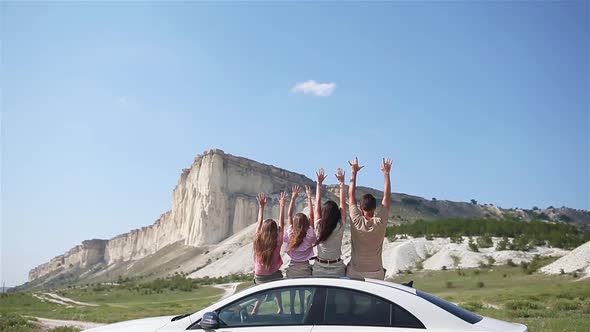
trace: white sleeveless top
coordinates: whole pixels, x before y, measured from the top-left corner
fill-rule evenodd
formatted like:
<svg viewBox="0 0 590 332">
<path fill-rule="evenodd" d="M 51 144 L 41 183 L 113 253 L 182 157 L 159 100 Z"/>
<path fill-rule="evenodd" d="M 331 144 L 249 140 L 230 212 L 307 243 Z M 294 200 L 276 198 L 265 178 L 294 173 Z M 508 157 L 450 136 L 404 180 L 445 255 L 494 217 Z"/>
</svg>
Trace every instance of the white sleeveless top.
<svg viewBox="0 0 590 332">
<path fill-rule="evenodd" d="M 341 257 L 342 242 L 344 231 L 344 225 L 340 220 L 328 238 L 324 242 L 320 242 L 317 246 L 317 258 L 324 260 L 335 260 Z M 315 229 L 318 238 L 319 238 L 318 227 L 319 220 L 317 220 Z"/>
</svg>

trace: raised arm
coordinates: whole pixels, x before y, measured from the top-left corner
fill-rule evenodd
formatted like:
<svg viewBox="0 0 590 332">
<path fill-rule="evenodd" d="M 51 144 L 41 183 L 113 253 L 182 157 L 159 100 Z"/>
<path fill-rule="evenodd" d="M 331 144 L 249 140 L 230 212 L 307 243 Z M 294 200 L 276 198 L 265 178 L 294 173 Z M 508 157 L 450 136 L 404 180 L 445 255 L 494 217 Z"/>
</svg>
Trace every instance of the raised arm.
<svg viewBox="0 0 590 332">
<path fill-rule="evenodd" d="M 323 182 L 325 180 L 326 176 L 323 168 L 320 168 L 316 173 L 317 177 L 316 196 L 315 216 L 315 220 L 313 221 L 321 219 L 321 198 Z"/>
<path fill-rule="evenodd" d="M 309 185 L 305 185 L 306 195 L 307 204 L 309 212 L 310 227 L 314 228 L 314 208 L 313 204 L 312 199 L 311 189 Z"/>
<path fill-rule="evenodd" d="M 382 204 L 385 208 L 389 209 L 391 204 L 391 189 L 390 172 L 392 165 L 392 160 L 389 158 L 383 158 L 383 162 L 381 168 L 382 171 L 384 175 L 384 197 L 382 203 Z"/>
<path fill-rule="evenodd" d="M 346 223 L 347 213 L 346 199 L 345 192 L 345 172 L 340 168 L 337 169 L 336 178 L 338 179 L 339 183 L 340 201 L 340 205 L 341 219 L 342 223 Z"/>
<path fill-rule="evenodd" d="M 265 194 L 263 192 L 259 193 L 257 198 L 259 206 L 258 218 L 256 230 L 257 234 L 261 229 L 264 216 L 264 208 L 266 204 L 266 198 Z"/>
<path fill-rule="evenodd" d="M 279 200 L 279 205 L 280 209 L 279 216 L 279 233 L 280 233 L 284 231 L 285 216 L 285 209 L 287 193 L 285 192 L 281 192 Z"/>
<path fill-rule="evenodd" d="M 292 194 L 291 199 L 289 204 L 288 213 L 289 225 L 292 226 L 293 222 L 293 215 L 295 203 L 300 191 L 300 186 L 297 185 L 292 187 Z"/>
<path fill-rule="evenodd" d="M 349 203 L 352 207 L 352 205 L 356 206 L 357 205 L 356 196 L 356 178 L 358 171 L 359 171 L 365 166 L 359 166 L 358 159 L 359 158 L 355 158 L 353 161 L 349 161 L 349 165 L 351 166 L 351 174 L 349 190 Z"/>
</svg>

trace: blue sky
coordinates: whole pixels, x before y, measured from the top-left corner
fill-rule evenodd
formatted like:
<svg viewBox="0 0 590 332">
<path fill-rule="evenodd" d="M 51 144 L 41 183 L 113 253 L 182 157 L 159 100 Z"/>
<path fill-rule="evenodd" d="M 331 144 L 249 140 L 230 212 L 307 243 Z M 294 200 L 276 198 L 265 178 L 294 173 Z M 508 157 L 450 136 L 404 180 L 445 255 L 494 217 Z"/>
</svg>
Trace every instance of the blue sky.
<svg viewBox="0 0 590 332">
<path fill-rule="evenodd" d="M 393 157 L 392 191 L 459 201 L 476 200 L 505 207 L 562 206 L 590 209 L 590 2 L 335 3 L 1 3 L 1 140 L 1 279 L 11 286 L 26 281 L 27 271 L 89 238 L 107 238 L 151 223 L 170 207 L 171 193 L 183 168 L 188 167 L 196 155 L 212 147 L 311 176 L 318 167 L 325 167 L 330 173 L 356 155 L 366 167 L 359 176 L 359 184 L 381 188 L 380 157 Z M 295 84 L 311 80 L 332 86 L 320 96 L 294 91 Z"/>
</svg>

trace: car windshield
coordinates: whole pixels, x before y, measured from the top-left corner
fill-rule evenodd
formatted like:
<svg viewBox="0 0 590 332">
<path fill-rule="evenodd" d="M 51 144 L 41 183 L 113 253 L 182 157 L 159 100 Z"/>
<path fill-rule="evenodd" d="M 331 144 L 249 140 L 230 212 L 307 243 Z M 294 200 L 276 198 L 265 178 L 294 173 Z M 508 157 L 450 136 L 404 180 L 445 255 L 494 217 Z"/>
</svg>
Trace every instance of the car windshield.
<svg viewBox="0 0 590 332">
<path fill-rule="evenodd" d="M 430 294 L 417 290 L 416 294 L 420 297 L 441 308 L 459 318 L 471 324 L 475 324 L 483 319 L 483 317 L 475 314 L 452 303 L 448 302 Z"/>
</svg>

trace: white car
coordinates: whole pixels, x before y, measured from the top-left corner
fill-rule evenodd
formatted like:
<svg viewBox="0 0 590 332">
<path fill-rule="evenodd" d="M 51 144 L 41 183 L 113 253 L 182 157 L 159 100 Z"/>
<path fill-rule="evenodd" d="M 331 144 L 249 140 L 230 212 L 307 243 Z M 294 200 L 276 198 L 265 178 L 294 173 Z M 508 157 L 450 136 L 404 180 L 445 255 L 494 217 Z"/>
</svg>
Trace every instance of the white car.
<svg viewBox="0 0 590 332">
<path fill-rule="evenodd" d="M 301 278 L 299 279 L 285 279 L 255 286 L 226 298 L 193 314 L 142 319 L 112 324 L 87 330 L 88 332 L 111 331 L 129 332 L 133 331 L 152 332 L 199 330 L 227 332 L 273 331 L 292 332 L 364 331 L 368 332 L 385 331 L 398 332 L 437 331 L 441 332 L 480 331 L 527 332 L 527 327 L 521 324 L 511 323 L 477 315 L 455 305 L 423 292 L 410 287 L 380 280 L 354 280 L 346 278 Z M 282 300 L 279 306 L 277 298 Z"/>
</svg>

